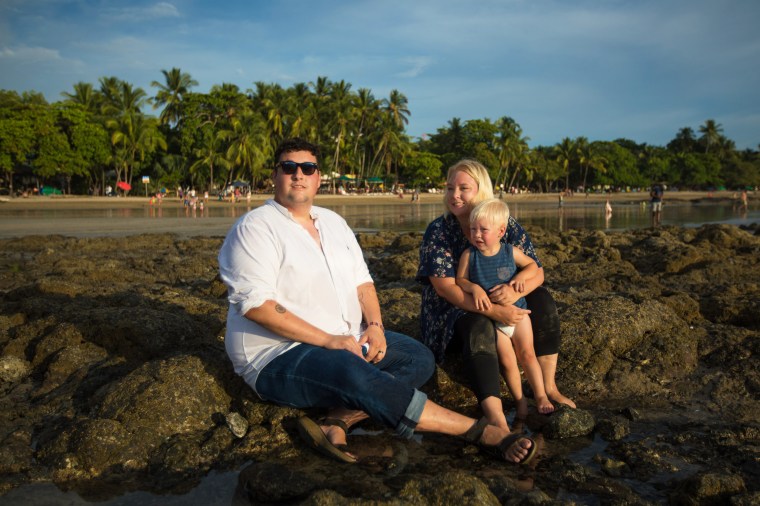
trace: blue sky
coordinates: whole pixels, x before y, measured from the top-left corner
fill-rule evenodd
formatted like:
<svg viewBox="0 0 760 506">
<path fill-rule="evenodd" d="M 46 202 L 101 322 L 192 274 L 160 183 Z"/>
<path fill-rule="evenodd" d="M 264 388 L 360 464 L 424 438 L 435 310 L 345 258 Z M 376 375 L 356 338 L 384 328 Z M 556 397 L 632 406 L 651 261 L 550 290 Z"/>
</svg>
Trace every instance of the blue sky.
<svg viewBox="0 0 760 506">
<path fill-rule="evenodd" d="M 193 91 L 206 92 L 213 84 L 232 83 L 247 91 L 258 81 L 289 86 L 296 82 L 313 82 L 319 76 L 371 89 L 377 98 L 385 98 L 394 87 L 408 96 L 411 115 L 407 132 L 416 138 L 446 126 L 453 116 L 465 120 L 511 116 L 521 125 L 532 146 L 556 144 L 564 137 L 612 140 L 621 137 L 664 147 L 683 126 L 697 130 L 708 119 L 715 119 L 739 148 L 757 148 L 760 140 L 760 8 L 758 0 L 439 0 L 283 0 L 211 1 L 189 0 L 146 1 L 2 0 L 0 4 L 0 89 L 43 92 L 49 101 L 56 101 L 79 80 L 97 85 L 99 77 L 115 76 L 142 88 L 152 97 L 151 81 L 164 81 L 160 70 L 178 67 L 200 83 Z"/>
</svg>

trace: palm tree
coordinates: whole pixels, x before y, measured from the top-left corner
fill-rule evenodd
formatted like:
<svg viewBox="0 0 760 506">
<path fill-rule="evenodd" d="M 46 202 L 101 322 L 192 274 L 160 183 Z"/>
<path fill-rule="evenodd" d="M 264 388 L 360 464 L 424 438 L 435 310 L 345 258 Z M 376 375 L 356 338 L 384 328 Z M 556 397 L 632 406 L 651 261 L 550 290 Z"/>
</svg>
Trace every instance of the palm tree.
<svg viewBox="0 0 760 506">
<path fill-rule="evenodd" d="M 146 155 L 154 152 L 159 148 L 166 150 L 167 144 L 158 127 L 158 121 L 154 118 L 146 117 L 141 114 L 126 114 L 119 118 L 107 120 L 107 127 L 112 130 L 111 141 L 115 149 L 114 158 L 118 181 L 130 184 L 136 167 L 144 160 Z"/>
<path fill-rule="evenodd" d="M 577 150 L 573 141 L 566 136 L 561 142 L 555 146 L 556 154 L 556 160 L 562 167 L 565 178 L 565 190 L 569 189 L 569 175 L 572 164 L 576 157 Z"/>
<path fill-rule="evenodd" d="M 321 147 L 325 138 L 329 138 L 329 134 L 323 131 L 323 127 L 327 124 L 327 117 L 328 113 L 327 106 L 330 96 L 330 87 L 331 83 L 327 77 L 319 76 L 316 81 L 309 84 L 312 89 L 311 102 L 314 111 L 315 127 L 314 129 L 315 135 L 314 139 L 317 145 Z"/>
<path fill-rule="evenodd" d="M 353 106 L 354 122 L 357 123 L 355 134 L 353 154 L 353 158 L 355 162 L 359 167 L 359 176 L 362 177 L 365 172 L 365 166 L 366 146 L 363 146 L 361 156 L 359 156 L 359 146 L 361 142 L 366 142 L 366 136 L 365 131 L 374 123 L 377 113 L 379 103 L 369 89 L 365 88 L 360 88 L 353 99 Z"/>
<path fill-rule="evenodd" d="M 266 128 L 260 116 L 252 112 L 248 112 L 232 118 L 231 129 L 218 131 L 218 139 L 227 143 L 227 149 L 225 157 L 233 166 L 229 173 L 225 187 L 234 182 L 235 174 L 234 165 L 244 170 L 249 170 L 252 178 L 251 185 L 255 186 L 256 179 L 260 174 L 267 159 L 271 154 L 271 149 L 266 134 Z"/>
<path fill-rule="evenodd" d="M 214 180 L 214 171 L 215 167 L 219 167 L 229 169 L 231 164 L 227 159 L 223 150 L 221 140 L 215 136 L 207 136 L 202 147 L 194 151 L 194 154 L 197 159 L 188 169 L 191 175 L 196 174 L 201 168 L 209 168 L 209 180 L 208 189 L 212 191 L 215 187 Z"/>
<path fill-rule="evenodd" d="M 313 98 L 308 86 L 306 83 L 299 82 L 294 84 L 288 92 L 287 105 L 288 128 L 289 128 L 288 136 L 293 137 L 299 137 L 303 136 L 310 139 L 316 139 L 316 132 L 315 111 L 313 107 Z"/>
<path fill-rule="evenodd" d="M 331 84 L 331 120 L 328 126 L 331 136 L 335 141 L 335 150 L 333 164 L 335 173 L 343 173 L 340 169 L 340 152 L 345 143 L 348 126 L 351 117 L 352 99 L 350 91 L 351 85 L 343 80 L 339 82 Z"/>
<path fill-rule="evenodd" d="M 593 155 L 591 146 L 587 138 L 582 135 L 575 140 L 576 151 L 580 167 L 583 171 L 582 188 L 584 192 L 587 190 L 586 186 L 588 170 Z"/>
<path fill-rule="evenodd" d="M 78 104 L 82 105 L 87 112 L 94 113 L 98 112 L 100 98 L 98 94 L 91 83 L 86 83 L 80 81 L 73 86 L 73 93 L 62 92 L 61 95 L 66 97 L 66 102 Z"/>
<path fill-rule="evenodd" d="M 592 168 L 602 173 L 606 171 L 606 159 L 597 153 L 593 143 L 589 143 L 587 138 L 583 137 L 579 137 L 576 142 L 579 161 L 583 169 L 583 181 L 582 186 L 585 192 L 587 190 L 586 185 L 589 168 Z"/>
<path fill-rule="evenodd" d="M 395 125 L 399 130 L 403 130 L 404 126 L 408 124 L 410 112 L 408 108 L 408 99 L 404 94 L 393 88 L 388 99 L 383 99 L 382 104 L 385 111 L 389 114 Z"/>
<path fill-rule="evenodd" d="M 520 138 L 520 142 L 515 147 L 515 148 L 512 160 L 515 166 L 515 170 L 513 173 L 508 186 L 506 187 L 510 188 L 513 186 L 518 175 L 521 171 L 525 173 L 528 178 L 532 176 L 530 168 L 529 170 L 530 158 L 530 150 L 526 141 Z"/>
<path fill-rule="evenodd" d="M 165 80 L 165 85 L 157 81 L 152 81 L 151 86 L 159 88 L 157 93 L 153 100 L 153 105 L 154 109 L 165 106 L 159 118 L 161 124 L 166 125 L 176 125 L 180 119 L 180 105 L 183 95 L 189 92 L 191 87 L 199 85 L 188 73 L 184 73 L 178 68 L 172 68 L 170 71 L 162 70 Z"/>
<path fill-rule="evenodd" d="M 522 130 L 518 123 L 510 117 L 504 116 L 497 121 L 498 139 L 496 145 L 499 150 L 498 156 L 499 162 L 499 171 L 496 178 L 497 186 L 501 178 L 501 173 L 504 173 L 502 184 L 505 184 L 511 166 L 515 165 L 516 169 L 508 188 L 512 185 L 519 169 L 517 161 L 524 162 L 526 154 L 529 150 L 527 142 L 530 138 L 522 136 Z"/>
<path fill-rule="evenodd" d="M 104 97 L 104 101 L 102 105 L 102 110 L 105 115 L 111 117 L 117 117 L 132 114 L 140 114 L 142 106 L 146 103 L 146 95 L 145 91 L 138 87 L 134 89 L 131 84 L 113 77 L 108 78 L 101 78 L 101 92 Z"/>
<path fill-rule="evenodd" d="M 699 140 L 705 145 L 705 153 L 708 153 L 711 146 L 719 144 L 721 135 L 722 135 L 723 131 L 722 125 L 717 123 L 712 119 L 707 119 L 703 125 L 699 127 L 699 130 L 702 135 Z"/>
<path fill-rule="evenodd" d="M 260 112 L 267 126 L 267 136 L 273 148 L 282 140 L 284 127 L 284 117 L 286 113 L 285 106 L 286 94 L 282 87 L 278 84 L 269 84 L 259 81 L 255 83 L 256 90 L 251 93 L 251 97 L 254 109 Z"/>
<path fill-rule="evenodd" d="M 409 142 L 403 134 L 397 127 L 391 114 L 387 112 L 382 117 L 377 128 L 378 137 L 377 140 L 377 150 L 372 165 L 383 163 L 386 169 L 385 172 L 386 176 L 390 176 L 395 162 L 396 170 L 396 180 L 398 180 L 398 163 L 401 162 L 411 149 Z"/>
<path fill-rule="evenodd" d="M 696 141 L 693 130 L 689 127 L 684 127 L 679 130 L 675 137 L 666 147 L 671 151 L 677 153 L 689 153 L 693 151 Z"/>
</svg>

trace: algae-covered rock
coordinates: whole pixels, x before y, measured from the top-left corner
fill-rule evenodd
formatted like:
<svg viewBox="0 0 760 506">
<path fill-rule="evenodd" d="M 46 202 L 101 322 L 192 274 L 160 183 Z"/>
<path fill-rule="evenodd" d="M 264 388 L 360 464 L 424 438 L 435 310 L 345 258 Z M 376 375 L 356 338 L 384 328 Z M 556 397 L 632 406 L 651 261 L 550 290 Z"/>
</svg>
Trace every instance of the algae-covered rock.
<svg viewBox="0 0 760 506">
<path fill-rule="evenodd" d="M 550 503 L 645 504 L 672 502 L 686 504 L 755 504 L 759 491 L 757 459 L 760 370 L 759 361 L 760 235 L 734 227 L 709 225 L 693 229 L 670 227 L 622 232 L 549 231 L 533 226 L 529 232 L 544 266 L 545 285 L 558 303 L 562 334 L 556 378 L 559 389 L 578 404 L 576 411 L 560 406 L 552 416 L 536 415 L 532 399 L 528 426 L 540 452 L 527 468 L 494 460 L 456 438 L 424 433 L 407 442 L 376 422 L 364 421 L 348 435 L 349 447 L 362 457 L 358 465 L 340 465 L 307 448 L 300 440 L 294 421 L 305 413 L 318 418 L 324 411 L 277 406 L 263 401 L 232 370 L 223 342 L 227 306 L 216 259 L 222 238 L 179 239 L 169 233 L 117 239 L 77 239 L 55 236 L 0 240 L 0 286 L 0 494 L 20 485 L 52 482 L 91 500 L 106 501 L 133 491 L 188 494 L 206 476 L 242 469 L 239 490 L 247 503 L 336 504 L 541 504 Z M 419 337 L 420 286 L 415 280 L 421 234 L 358 234 L 375 282 L 386 328 Z M 482 413 L 455 349 L 422 389 L 435 402 L 477 419 Z M 502 384 L 502 399 L 511 429 L 521 430 L 510 394 Z"/>
<path fill-rule="evenodd" d="M 564 405 L 560 405 L 551 415 L 547 416 L 547 421 L 541 426 L 541 431 L 546 437 L 556 439 L 568 438 L 582 436 L 589 434 L 594 430 L 595 422 L 593 415 L 589 412 L 580 408 L 576 409 L 571 409 Z"/>
</svg>

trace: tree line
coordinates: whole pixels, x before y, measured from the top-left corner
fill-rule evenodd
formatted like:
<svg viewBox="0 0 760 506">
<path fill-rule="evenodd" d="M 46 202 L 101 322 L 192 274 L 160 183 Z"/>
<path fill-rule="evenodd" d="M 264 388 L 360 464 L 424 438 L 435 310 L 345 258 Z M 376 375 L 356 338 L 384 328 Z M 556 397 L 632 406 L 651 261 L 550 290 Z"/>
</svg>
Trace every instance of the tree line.
<svg viewBox="0 0 760 506">
<path fill-rule="evenodd" d="M 760 186 L 760 157 L 757 150 L 738 151 L 718 122 L 708 118 L 696 131 L 684 126 L 666 146 L 653 146 L 626 139 L 590 142 L 586 137 L 565 138 L 553 146 L 530 147 L 520 125 L 511 117 L 462 121 L 455 117 L 431 135 L 415 140 L 405 132 L 411 114 L 407 97 L 395 88 L 387 97 L 377 98 L 369 88 L 352 89 L 351 84 L 322 77 L 286 88 L 274 83 L 257 82 L 245 92 L 229 82 L 213 86 L 207 94 L 191 91 L 198 84 L 189 74 L 176 68 L 162 70 L 163 80 L 151 82 L 152 94 L 116 77 L 101 77 L 97 86 L 80 81 L 56 103 L 48 103 L 40 93 L 0 90 L 0 187 L 13 195 L 15 186 L 49 184 L 71 194 L 99 193 L 108 184 L 124 183 L 132 185 L 143 176 L 149 176 L 152 188 L 186 186 L 214 191 L 241 179 L 258 189 L 268 188 L 274 149 L 283 138 L 299 136 L 321 146 L 321 172 L 333 180 L 349 173 L 358 184 L 370 178 L 390 184 L 403 183 L 410 187 L 434 187 L 442 185 L 447 168 L 460 158 L 475 158 L 487 165 L 496 184 L 504 188 L 519 187 L 542 192 L 570 189 L 645 187 L 656 181 L 686 188 L 724 187 L 740 188 Z"/>
</svg>

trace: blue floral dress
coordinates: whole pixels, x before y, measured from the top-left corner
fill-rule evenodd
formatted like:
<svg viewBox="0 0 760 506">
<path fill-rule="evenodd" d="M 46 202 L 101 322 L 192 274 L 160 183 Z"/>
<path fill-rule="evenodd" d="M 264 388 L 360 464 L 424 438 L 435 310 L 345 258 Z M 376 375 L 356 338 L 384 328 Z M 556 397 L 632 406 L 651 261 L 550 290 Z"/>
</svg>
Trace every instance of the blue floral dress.
<svg viewBox="0 0 760 506">
<path fill-rule="evenodd" d="M 458 318 L 467 312 L 453 305 L 438 295 L 430 282 L 429 277 L 455 277 L 459 260 L 464 250 L 470 246 L 456 217 L 450 214 L 441 216 L 428 224 L 420 249 L 420 260 L 416 280 L 423 284 L 421 308 L 421 332 L 422 342 L 431 349 L 439 363 L 443 361 L 445 350 L 453 336 L 455 324 Z M 502 241 L 519 248 L 541 267 L 530 238 L 526 231 L 510 216 L 506 233 Z"/>
</svg>

